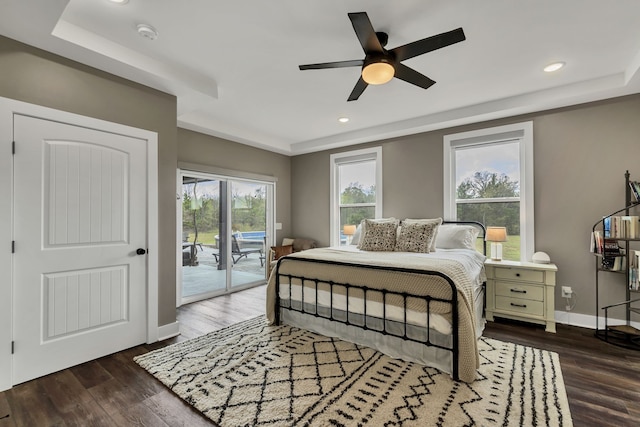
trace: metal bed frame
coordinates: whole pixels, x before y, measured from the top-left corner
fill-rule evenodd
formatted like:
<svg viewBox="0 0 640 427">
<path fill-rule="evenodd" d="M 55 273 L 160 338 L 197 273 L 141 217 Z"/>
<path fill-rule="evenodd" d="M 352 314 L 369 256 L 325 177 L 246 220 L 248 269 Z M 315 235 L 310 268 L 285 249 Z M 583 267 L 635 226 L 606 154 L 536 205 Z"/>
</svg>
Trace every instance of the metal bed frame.
<svg viewBox="0 0 640 427">
<path fill-rule="evenodd" d="M 303 262 L 346 266 L 363 269 L 396 272 L 440 277 L 448 283 L 451 289 L 451 298 L 439 298 L 428 295 L 415 295 L 404 292 L 398 292 L 358 285 L 288 274 L 283 274 L 279 272 L 281 264 L 292 258 L 282 257 L 278 261 L 276 268 L 276 296 L 275 323 L 280 325 L 282 309 L 298 312 L 302 314 L 324 319 L 398 338 L 407 341 L 411 341 L 431 347 L 435 347 L 452 352 L 452 376 L 455 381 L 459 380 L 458 366 L 459 352 L 458 298 L 456 286 L 452 279 L 443 273 L 435 271 L 401 268 L 386 266 L 366 265 L 304 258 Z M 451 305 L 452 345 L 448 347 L 431 342 L 430 311 L 432 302 L 441 302 Z M 417 299 L 425 302 L 427 323 L 426 340 L 418 340 L 407 335 L 407 299 Z M 388 296 L 401 296 L 404 316 L 402 324 L 402 334 L 393 333 L 387 329 L 387 322 L 399 323 L 395 320 L 387 319 L 386 304 Z M 372 328 L 367 325 L 367 296 L 368 292 L 382 294 L 382 329 Z M 292 280 L 299 280 L 302 290 L 310 283 L 315 289 L 315 308 L 312 312 L 305 309 L 304 290 L 302 294 L 299 309 L 292 306 Z M 349 319 L 349 297 L 350 289 L 357 289 L 362 296 L 364 305 L 363 324 L 352 323 Z M 346 319 L 334 318 L 333 295 L 335 287 L 344 288 L 346 295 Z M 330 294 L 330 306 L 325 308 L 329 311 L 329 316 L 318 313 L 318 284 L 328 285 Z M 289 287 L 289 306 L 281 306 L 280 283 L 282 277 L 288 278 Z M 486 244 L 484 240 L 486 229 L 482 223 L 471 221 L 443 221 L 443 224 L 474 225 L 482 231 L 483 249 L 486 256 Z"/>
</svg>

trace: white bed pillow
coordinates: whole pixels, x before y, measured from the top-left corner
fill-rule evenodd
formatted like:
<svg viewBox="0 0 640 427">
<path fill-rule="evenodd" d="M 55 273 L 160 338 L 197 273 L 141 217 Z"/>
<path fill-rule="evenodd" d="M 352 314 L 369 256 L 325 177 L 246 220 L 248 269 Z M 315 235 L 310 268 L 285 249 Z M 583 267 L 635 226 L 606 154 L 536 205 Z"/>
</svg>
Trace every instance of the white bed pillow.
<svg viewBox="0 0 640 427">
<path fill-rule="evenodd" d="M 357 248 L 365 251 L 394 251 L 396 240 L 399 221 L 394 218 L 386 218 L 384 219 L 365 219 L 362 223 L 362 236 Z"/>
<path fill-rule="evenodd" d="M 475 250 L 475 243 L 480 231 L 475 226 L 448 224 L 444 224 L 439 227 L 435 240 L 436 247 L 440 249 L 470 249 Z"/>
<path fill-rule="evenodd" d="M 436 238 L 438 233 L 439 227 L 442 223 L 442 218 L 428 219 L 411 219 L 407 218 L 402 221 L 402 223 L 411 224 L 429 224 L 435 222 L 439 225 L 435 228 L 432 243 L 429 249 L 429 252 L 435 252 L 436 248 Z"/>
<path fill-rule="evenodd" d="M 355 245 L 357 246 L 359 244 L 362 234 L 363 223 L 362 225 L 362 220 L 360 224 L 359 223 L 354 234 L 352 237 L 351 241 L 351 245 Z"/>
</svg>

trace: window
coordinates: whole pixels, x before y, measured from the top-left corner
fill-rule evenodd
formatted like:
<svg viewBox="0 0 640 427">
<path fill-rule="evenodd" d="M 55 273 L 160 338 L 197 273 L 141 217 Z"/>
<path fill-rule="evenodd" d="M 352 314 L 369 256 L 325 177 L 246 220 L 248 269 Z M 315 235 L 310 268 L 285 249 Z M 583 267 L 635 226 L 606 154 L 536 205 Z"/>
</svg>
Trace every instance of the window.
<svg viewBox="0 0 640 427">
<path fill-rule="evenodd" d="M 332 246 L 345 245 L 350 241 L 351 234 L 348 230 L 354 227 L 348 227 L 345 235 L 345 226 L 357 226 L 362 219 L 382 217 L 382 151 L 380 146 L 375 148 L 359 150 L 330 155 L 331 175 L 331 231 L 330 242 Z"/>
<path fill-rule="evenodd" d="M 507 228 L 508 239 L 503 244 L 503 258 L 518 261 L 530 260 L 534 252 L 533 163 L 533 130 L 532 121 L 516 124 L 444 136 L 444 214 L 447 219 L 478 221 L 487 226 L 503 226 Z"/>
</svg>

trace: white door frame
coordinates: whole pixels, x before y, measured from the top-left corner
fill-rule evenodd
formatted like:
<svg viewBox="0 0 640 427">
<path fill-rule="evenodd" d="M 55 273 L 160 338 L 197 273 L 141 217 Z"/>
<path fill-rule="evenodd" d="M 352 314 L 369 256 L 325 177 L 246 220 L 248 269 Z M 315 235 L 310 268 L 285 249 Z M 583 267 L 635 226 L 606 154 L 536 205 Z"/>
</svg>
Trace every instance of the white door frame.
<svg viewBox="0 0 640 427">
<path fill-rule="evenodd" d="M 147 141 L 147 209 L 148 213 L 147 234 L 147 248 L 149 248 L 147 259 L 147 344 L 158 341 L 158 165 L 158 142 L 157 133 L 150 131 L 88 117 L 1 97 L 0 98 L 0 202 L 0 264 L 0 391 L 11 388 L 13 384 L 12 372 L 13 310 L 13 297 L 12 293 L 13 283 L 12 259 L 13 223 L 13 168 L 12 144 L 13 138 L 13 114 L 20 114 L 133 137 Z"/>
</svg>

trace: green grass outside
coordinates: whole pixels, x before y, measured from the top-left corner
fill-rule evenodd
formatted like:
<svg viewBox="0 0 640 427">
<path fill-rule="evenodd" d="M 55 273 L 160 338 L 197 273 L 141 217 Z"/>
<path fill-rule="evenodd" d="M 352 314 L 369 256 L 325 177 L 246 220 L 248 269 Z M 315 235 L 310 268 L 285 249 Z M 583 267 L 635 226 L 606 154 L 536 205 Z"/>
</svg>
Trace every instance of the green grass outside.
<svg viewBox="0 0 640 427">
<path fill-rule="evenodd" d="M 219 233 L 216 231 L 212 232 L 199 232 L 198 235 L 198 242 L 202 244 L 209 245 L 215 245 L 215 239 L 214 237 Z M 188 242 L 193 242 L 195 234 L 193 233 L 189 233 L 188 238 Z"/>
</svg>

